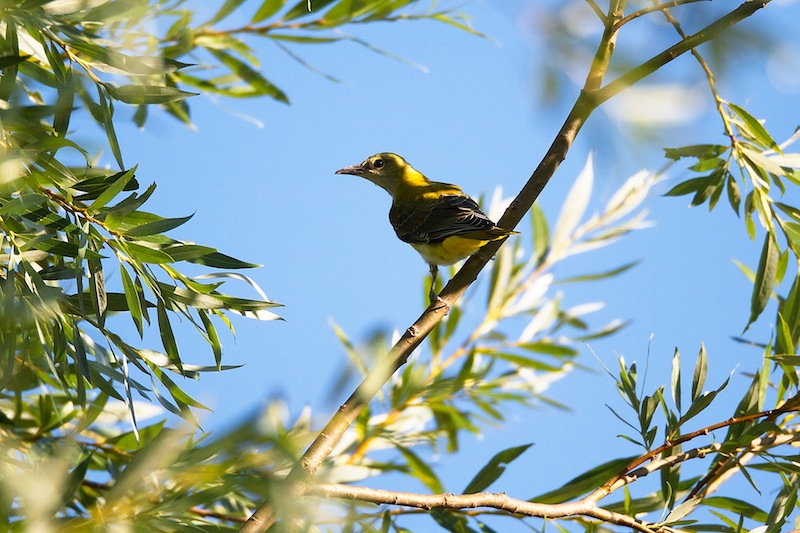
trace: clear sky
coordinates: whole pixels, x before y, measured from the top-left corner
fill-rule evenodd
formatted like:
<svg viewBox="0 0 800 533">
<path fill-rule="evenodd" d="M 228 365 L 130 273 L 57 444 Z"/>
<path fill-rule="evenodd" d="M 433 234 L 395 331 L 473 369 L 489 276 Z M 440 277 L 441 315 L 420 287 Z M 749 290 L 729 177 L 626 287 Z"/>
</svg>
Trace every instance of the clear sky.
<svg viewBox="0 0 800 533">
<path fill-rule="evenodd" d="M 347 359 L 330 325 L 333 320 L 357 342 L 382 326 L 404 331 L 424 309 L 422 281 L 428 267 L 410 247 L 396 239 L 387 219 L 390 200 L 384 191 L 353 176 L 334 175 L 334 171 L 381 151 L 397 151 L 431 179 L 457 183 L 472 196 L 490 196 L 498 185 L 508 197 L 518 191 L 550 144 L 579 88 L 565 83 L 554 101 L 542 104 L 540 74 L 547 57 L 539 24 L 545 3 L 516 1 L 467 2 L 462 8 L 488 40 L 436 23 L 374 24 L 347 29 L 356 36 L 422 67 L 416 67 L 371 52 L 353 43 L 293 47 L 305 60 L 342 81 L 335 84 L 299 65 L 270 43 L 255 42 L 266 76 L 290 95 L 290 107 L 267 99 L 231 101 L 201 95 L 191 101 L 196 132 L 155 111 L 143 132 L 130 125 L 119 128 L 126 164 L 139 163 L 139 183 L 158 182 L 158 191 L 146 206 L 163 216 L 196 216 L 172 234 L 265 266 L 249 273 L 273 299 L 286 305 L 277 311 L 286 321 L 269 323 L 235 318 L 236 340 L 224 335 L 225 364 L 245 364 L 241 368 L 185 385 L 214 411 L 202 417 L 204 429 L 218 430 L 248 415 L 270 398 L 285 398 L 293 418 L 307 405 L 323 423 L 350 392 L 331 388 Z M 604 300 L 606 308 L 590 320 L 596 328 L 617 317 L 634 323 L 612 338 L 580 346 L 579 369 L 553 386 L 548 395 L 573 409 L 569 413 L 549 407 L 511 410 L 507 424 L 478 440 L 466 435 L 463 442 L 473 470 L 463 468 L 464 461 L 443 456 L 438 463 L 448 490 L 458 491 L 495 452 L 512 445 L 536 443 L 493 488 L 525 499 L 555 488 L 587 468 L 609 459 L 638 452 L 616 435 L 627 430 L 603 404 L 625 410 L 600 362 L 614 369 L 618 353 L 644 367 L 649 344 L 649 389 L 668 382 L 673 348 L 680 347 L 688 373 L 702 341 L 709 350 L 709 389 L 735 372 L 727 399 L 735 405 L 759 362 L 760 352 L 730 340 L 747 324 L 751 285 L 731 261 L 735 258 L 755 269 L 762 241 L 751 242 L 724 200 L 710 216 L 707 207 L 688 209 L 688 199 L 660 196 L 687 174 L 679 162 L 645 204 L 655 225 L 601 251 L 575 257 L 556 272 L 565 275 L 600 271 L 637 259 L 643 263 L 616 280 L 593 284 L 560 286 L 567 305 Z M 625 179 L 640 169 L 657 170 L 664 164 L 661 147 L 725 141 L 699 68 L 687 54 L 646 84 L 654 96 L 640 108 L 644 92 L 601 109 L 592 118 L 538 203 L 553 223 L 569 187 L 591 151 L 597 163 L 595 190 L 589 212 L 600 208 Z M 779 141 L 790 136 L 800 119 L 798 77 L 781 79 L 772 62 L 745 50 L 720 83 L 720 93 L 763 119 Z M 745 24 L 771 27 L 800 50 L 795 26 L 800 13 L 797 3 L 776 1 Z M 213 365 L 213 355 L 185 324 L 181 352 L 186 362 Z M 647 36 L 635 33 L 618 44 L 648 56 L 659 51 Z M 760 342 L 770 337 L 772 306 L 747 335 Z M 631 125 L 630 118 L 658 121 L 659 134 Z M 581 80 L 588 65 L 577 62 L 575 80 Z M 686 107 L 693 112 L 681 117 L 676 110 Z"/>
</svg>

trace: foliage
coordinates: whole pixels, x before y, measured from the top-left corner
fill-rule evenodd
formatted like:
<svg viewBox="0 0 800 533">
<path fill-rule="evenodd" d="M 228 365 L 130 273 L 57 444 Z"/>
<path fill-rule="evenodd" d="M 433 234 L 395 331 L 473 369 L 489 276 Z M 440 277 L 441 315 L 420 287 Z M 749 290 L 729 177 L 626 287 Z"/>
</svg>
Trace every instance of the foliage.
<svg viewBox="0 0 800 533">
<path fill-rule="evenodd" d="M 699 11 L 708 31 L 688 36 L 671 11 L 696 8 L 691 1 L 626 8 L 625 1 L 611 0 L 606 13 L 592 0 L 584 4 L 601 34 L 585 86 L 570 117 L 585 120 L 597 105 L 691 48 L 706 78 L 728 140 L 665 150 L 669 160 L 695 159 L 689 170 L 700 174 L 672 187 L 668 195 L 693 195 L 692 204 L 715 207 L 724 194 L 754 240 L 757 219 L 766 236 L 756 271 L 741 266 L 754 282 L 748 327 L 778 298 L 775 339 L 758 344 L 764 356 L 745 394 L 724 420 L 705 421 L 710 406 L 719 404 L 728 379 L 707 390 L 708 356 L 702 346 L 688 380 L 675 350 L 670 382 L 646 392 L 636 365 L 620 358 L 618 370 L 608 371 L 629 410 L 613 412 L 631 430 L 622 437 L 640 450 L 637 457 L 617 457 L 611 451 L 601 464 L 552 491 L 524 500 L 487 492 L 531 445 L 519 442 L 496 452 L 485 465 L 467 465 L 473 473 L 465 487 L 455 487 L 436 472 L 432 456 L 458 453 L 464 438 L 504 424 L 513 407 L 559 403 L 546 395 L 550 383 L 575 369 L 579 343 L 613 334 L 625 326 L 620 320 L 596 327 L 588 318 L 602 303 L 563 304 L 565 290 L 621 275 L 636 263 L 561 278 L 557 267 L 566 258 L 600 249 L 646 225 L 641 204 L 658 177 L 645 171 L 630 177 L 599 212 L 586 216 L 595 176 L 591 159 L 576 178 L 552 230 L 540 208 L 530 208 L 529 229 L 501 246 L 483 279 L 484 288 L 466 293 L 432 329 L 423 350 L 407 353 L 394 374 L 383 368 L 399 334 L 385 330 L 363 344 L 334 327 L 357 375 L 384 384 L 376 398 L 366 397 L 353 425 L 339 435 L 319 431 L 308 410 L 292 421 L 277 401 L 233 429 L 212 436 L 196 432 L 192 410 L 203 407 L 170 378 L 223 370 L 219 323 L 231 329 L 230 313 L 271 321 L 275 304 L 250 278 L 232 271 L 256 266 L 202 245 L 167 236 L 192 217 L 167 218 L 141 209 L 156 190 L 155 182 L 141 192 L 135 166 L 126 166 L 115 131 L 119 110 L 131 106 L 133 122 L 143 128 L 153 105 L 189 125 L 192 91 L 235 97 L 266 96 L 285 103 L 289 98 L 260 69 L 254 42 L 269 42 L 309 69 L 295 47 L 346 40 L 376 48 L 343 32 L 351 24 L 431 19 L 471 31 L 460 15 L 435 5 L 420 11 L 413 0 L 227 1 L 204 22 L 181 1 L 116 0 L 89 2 L 31 0 L 0 2 L 0 349 L 2 353 L 0 377 L 0 521 L 9 531 L 114 529 L 232 531 L 265 501 L 279 530 L 407 531 L 406 518 L 424 509 L 444 531 L 492 531 L 487 517 L 496 510 L 511 520 L 529 516 L 589 530 L 610 526 L 636 530 L 781 531 L 797 504 L 797 455 L 788 447 L 798 442 L 796 349 L 800 335 L 800 209 L 781 196 L 800 181 L 800 155 L 789 150 L 797 135 L 779 145 L 758 118 L 717 94 L 713 72 L 690 39 L 713 38 L 762 6 L 743 5 L 722 14 Z M 616 36 L 634 22 L 663 16 L 686 49 L 671 48 L 631 69 L 640 59 L 615 50 Z M 193 326 L 210 347 L 215 363 L 208 367 L 183 361 L 173 323 L 177 317 Z M 101 159 L 71 137 L 70 122 L 88 118 L 99 126 L 117 168 L 102 168 Z M 771 498 L 768 508 L 724 491 L 728 479 L 739 476 Z M 188 421 L 185 429 L 141 421 L 152 399 Z M 583 36 L 557 31 L 552 58 L 585 56 Z M 313 483 L 302 477 L 306 455 L 323 436 L 332 441 Z M 429 493 L 381 491 L 353 483 L 377 477 L 402 487 L 424 486 Z M 556 142 L 546 158 L 560 163 L 583 122 L 568 121 L 561 154 Z M 243 282 L 257 295 L 249 299 L 229 294 L 225 281 Z M 157 329 L 160 349 L 146 348 Z M 166 27 L 162 36 L 151 32 L 155 20 Z M 791 281 L 786 297 L 776 294 L 785 280 Z M 605 74 L 620 76 L 602 87 Z M 658 483 L 642 482 L 657 471 Z"/>
</svg>

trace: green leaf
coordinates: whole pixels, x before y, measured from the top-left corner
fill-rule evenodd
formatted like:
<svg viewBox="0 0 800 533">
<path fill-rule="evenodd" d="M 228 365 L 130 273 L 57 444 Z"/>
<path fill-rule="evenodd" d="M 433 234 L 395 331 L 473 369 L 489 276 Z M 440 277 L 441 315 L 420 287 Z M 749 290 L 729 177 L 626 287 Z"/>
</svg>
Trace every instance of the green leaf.
<svg viewBox="0 0 800 533">
<path fill-rule="evenodd" d="M 776 280 L 776 275 L 778 267 L 779 251 L 775 242 L 772 234 L 767 233 L 765 239 L 756 275 L 751 301 L 751 313 L 747 324 L 744 329 L 745 332 L 749 327 L 765 309 L 767 303 L 772 295 L 772 291 Z"/>
<path fill-rule="evenodd" d="M 754 117 L 742 108 L 734 104 L 728 102 L 727 106 L 737 114 L 742 120 L 744 124 L 744 130 L 748 133 L 756 140 L 761 143 L 763 147 L 771 149 L 781 154 L 781 150 L 779 146 L 770 135 L 764 126 Z"/>
<path fill-rule="evenodd" d="M 110 96 L 122 102 L 135 105 L 162 104 L 179 101 L 192 96 L 197 96 L 201 93 L 194 93 L 167 86 L 149 85 L 128 84 L 118 87 L 107 87 Z"/>
<path fill-rule="evenodd" d="M 637 260 L 622 265 L 616 268 L 606 271 L 597 273 L 587 274 L 566 278 L 558 280 L 558 283 L 565 283 L 582 282 L 602 280 L 617 276 L 625 272 L 641 262 Z"/>
<path fill-rule="evenodd" d="M 687 180 L 676 185 L 666 193 L 663 196 L 680 196 L 695 193 L 705 188 L 708 184 L 709 180 L 709 176 L 704 176 Z"/>
<path fill-rule="evenodd" d="M 190 262 L 215 268 L 226 269 L 239 269 L 260 267 L 262 265 L 242 261 L 222 253 L 215 252 L 192 259 L 187 259 Z"/>
<path fill-rule="evenodd" d="M 533 256 L 537 265 L 541 264 L 545 257 L 549 249 L 550 243 L 550 236 L 548 224 L 544 214 L 538 203 L 534 203 L 531 212 L 531 216 L 533 247 Z"/>
<path fill-rule="evenodd" d="M 157 306 L 157 314 L 159 329 L 163 346 L 172 364 L 176 365 L 182 373 L 182 365 L 177 345 L 164 302 L 158 301 Z"/>
<path fill-rule="evenodd" d="M 0 207 L 0 215 L 21 215 L 35 211 L 48 200 L 47 196 L 36 193 L 26 193 L 14 198 L 13 198 Z"/>
<path fill-rule="evenodd" d="M 413 452 L 409 449 L 403 446 L 397 445 L 397 449 L 402 453 L 410 469 L 412 474 L 434 493 L 444 493 L 445 491 L 443 486 L 438 478 L 429 465 Z"/>
<path fill-rule="evenodd" d="M 573 499 L 585 494 L 590 491 L 595 489 L 616 474 L 620 473 L 624 469 L 639 456 L 630 456 L 632 457 L 614 459 L 604 463 L 585 472 L 569 481 L 560 488 L 533 498 L 530 501 L 543 504 L 562 503 Z"/>
<path fill-rule="evenodd" d="M 739 214 L 739 210 L 741 202 L 741 195 L 738 184 L 735 179 L 732 175 L 728 175 L 727 180 L 727 185 L 726 189 L 729 202 L 732 208 L 738 217 Z"/>
<path fill-rule="evenodd" d="M 115 197 L 121 192 L 122 192 L 134 176 L 137 167 L 135 166 L 128 170 L 114 175 L 114 179 L 103 191 L 88 208 L 88 211 L 93 214 L 98 212 Z"/>
<path fill-rule="evenodd" d="M 251 23 L 258 23 L 271 17 L 279 11 L 285 4 L 285 0 L 264 0 L 251 19 Z"/>
<path fill-rule="evenodd" d="M 121 264 L 119 269 L 121 274 L 125 296 L 129 311 L 131 317 L 141 338 L 143 335 L 143 317 L 140 296 L 132 279 L 126 268 Z"/>
<path fill-rule="evenodd" d="M 104 127 L 111 150 L 120 169 L 124 169 L 125 167 L 122 157 L 121 150 L 115 130 L 113 118 L 113 104 L 106 96 L 105 92 L 106 90 L 103 85 L 97 85 L 98 96 L 100 101 L 98 112 L 99 121 Z"/>
<path fill-rule="evenodd" d="M 676 346 L 672 361 L 671 381 L 672 385 L 671 389 L 672 391 L 673 400 L 679 413 L 682 411 L 681 406 L 681 380 L 680 357 L 679 351 Z"/>
<path fill-rule="evenodd" d="M 678 148 L 664 148 L 665 153 L 665 157 L 675 160 L 685 157 L 693 157 L 697 158 L 712 157 L 718 156 L 728 150 L 729 147 L 724 145 L 706 144 L 702 144 L 698 145 L 694 145 Z"/>
<path fill-rule="evenodd" d="M 477 493 L 483 491 L 498 479 L 505 470 L 506 466 L 527 450 L 533 444 L 527 444 L 506 449 L 499 452 L 487 462 L 468 484 L 462 492 L 466 494 Z"/>
<path fill-rule="evenodd" d="M 204 23 L 203 26 L 210 26 L 226 18 L 242 4 L 246 0 L 226 0 L 225 2 L 211 19 Z"/>
<path fill-rule="evenodd" d="M 123 232 L 128 237 L 138 237 L 164 233 L 173 229 L 183 224 L 192 218 L 193 214 L 185 217 L 171 218 L 165 218 L 135 227 Z"/>
<path fill-rule="evenodd" d="M 757 522 L 765 522 L 767 518 L 767 513 L 750 503 L 736 498 L 712 496 L 703 499 L 703 504 L 707 506 L 730 511 L 736 515 L 743 516 Z"/>
<path fill-rule="evenodd" d="M 284 103 L 290 103 L 284 92 L 279 89 L 273 84 L 264 78 L 264 76 L 243 61 L 222 50 L 209 49 L 207 50 L 224 65 L 229 68 L 232 73 L 252 88 L 252 92 L 242 94 L 242 96 L 250 96 L 265 95 Z M 238 96 L 231 92 L 230 96 Z"/>
<path fill-rule="evenodd" d="M 691 393 L 692 402 L 695 402 L 699 398 L 703 391 L 707 374 L 707 356 L 704 344 L 701 343 L 701 347 L 698 354 L 693 374 Z"/>
<path fill-rule="evenodd" d="M 124 249 L 132 259 L 137 260 L 143 263 L 161 264 L 172 263 L 174 262 L 173 258 L 165 252 L 131 242 L 124 242 Z"/>
</svg>

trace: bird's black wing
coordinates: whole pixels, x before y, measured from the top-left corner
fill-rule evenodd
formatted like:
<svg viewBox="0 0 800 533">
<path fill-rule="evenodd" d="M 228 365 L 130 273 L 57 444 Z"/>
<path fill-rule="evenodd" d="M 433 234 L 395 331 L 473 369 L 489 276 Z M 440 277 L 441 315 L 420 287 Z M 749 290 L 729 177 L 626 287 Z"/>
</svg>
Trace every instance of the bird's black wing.
<svg viewBox="0 0 800 533">
<path fill-rule="evenodd" d="M 397 235 L 402 241 L 415 244 L 434 243 L 442 242 L 448 237 L 468 234 L 485 230 L 490 230 L 496 226 L 480 209 L 477 203 L 467 195 L 446 195 L 437 199 L 435 203 L 420 206 L 411 204 L 399 205 L 393 204 L 389 214 L 390 222 L 395 230 Z"/>
</svg>

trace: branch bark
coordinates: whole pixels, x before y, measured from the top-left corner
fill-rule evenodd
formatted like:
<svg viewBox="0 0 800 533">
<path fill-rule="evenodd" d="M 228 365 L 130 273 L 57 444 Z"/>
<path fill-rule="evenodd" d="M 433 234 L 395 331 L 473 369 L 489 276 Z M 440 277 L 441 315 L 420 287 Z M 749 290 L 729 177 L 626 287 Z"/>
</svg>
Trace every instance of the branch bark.
<svg viewBox="0 0 800 533">
<path fill-rule="evenodd" d="M 696 33 L 682 40 L 604 87 L 601 86 L 613 53 L 619 23 L 624 17 L 625 0 L 611 0 L 605 22 L 605 29 L 583 88 L 560 130 L 536 169 L 498 222 L 501 227 L 513 229 L 524 217 L 565 158 L 575 138 L 595 108 L 620 92 L 696 46 L 712 39 L 731 26 L 751 15 L 771 0 L 747 1 L 733 11 Z M 408 329 L 377 366 L 368 375 L 322 430 L 287 477 L 294 493 L 299 497 L 311 490 L 310 479 L 344 433 L 394 372 L 405 364 L 411 353 L 443 318 L 452 304 L 466 291 L 499 248 L 503 240 L 489 243 L 467 260 L 459 271 L 442 290 L 440 297 L 444 304 L 431 305 Z M 243 533 L 259 533 L 268 530 L 275 521 L 274 509 L 265 501 L 250 517 L 239 531 Z"/>
</svg>

